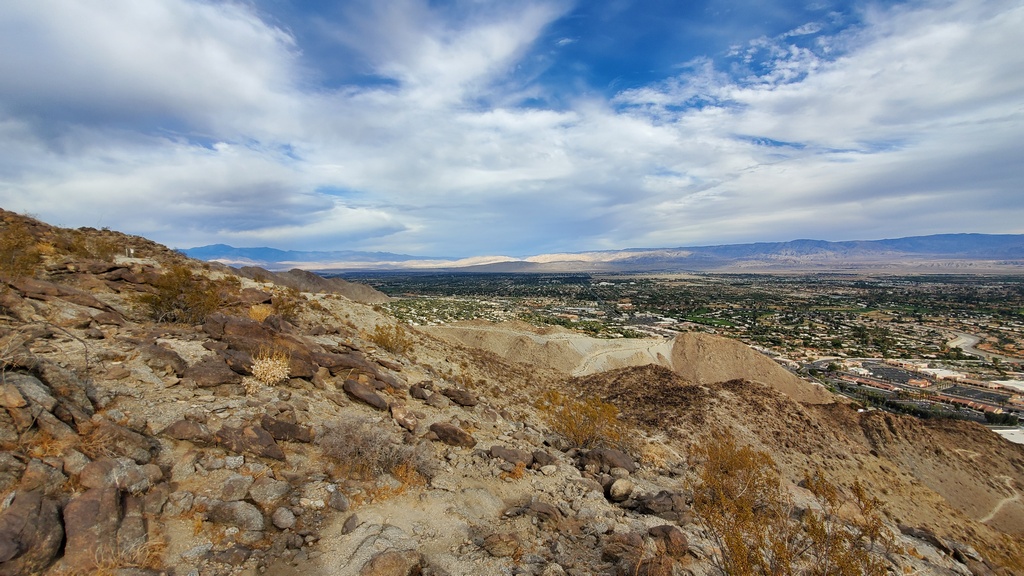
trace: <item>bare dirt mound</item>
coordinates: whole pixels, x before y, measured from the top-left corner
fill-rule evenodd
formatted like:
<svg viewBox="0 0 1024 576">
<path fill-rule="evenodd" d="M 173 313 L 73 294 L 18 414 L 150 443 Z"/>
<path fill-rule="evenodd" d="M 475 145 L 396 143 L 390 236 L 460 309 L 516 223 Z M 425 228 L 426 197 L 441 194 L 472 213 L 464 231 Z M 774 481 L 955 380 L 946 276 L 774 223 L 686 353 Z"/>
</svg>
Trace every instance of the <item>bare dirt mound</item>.
<svg viewBox="0 0 1024 576">
<path fill-rule="evenodd" d="M 743 343 L 719 336 L 697 333 L 681 333 L 675 340 L 655 339 L 622 339 L 612 340 L 592 338 L 560 328 L 544 329 L 520 322 L 500 323 L 473 321 L 425 328 L 421 330 L 452 343 L 491 352 L 511 361 L 546 366 L 563 373 L 579 377 L 616 369 L 648 365 L 658 365 L 674 370 L 682 379 L 695 384 L 705 384 L 739 379 L 758 382 L 774 388 L 800 402 L 819 404 L 834 402 L 836 398 L 821 386 L 803 380 Z"/>
<path fill-rule="evenodd" d="M 741 379 L 759 382 L 774 388 L 800 402 L 816 404 L 835 402 L 835 397 L 819 385 L 808 382 L 791 373 L 772 360 L 740 342 L 719 336 L 700 333 L 683 333 L 676 338 L 672 351 L 671 366 L 682 378 L 697 385 Z"/>
</svg>

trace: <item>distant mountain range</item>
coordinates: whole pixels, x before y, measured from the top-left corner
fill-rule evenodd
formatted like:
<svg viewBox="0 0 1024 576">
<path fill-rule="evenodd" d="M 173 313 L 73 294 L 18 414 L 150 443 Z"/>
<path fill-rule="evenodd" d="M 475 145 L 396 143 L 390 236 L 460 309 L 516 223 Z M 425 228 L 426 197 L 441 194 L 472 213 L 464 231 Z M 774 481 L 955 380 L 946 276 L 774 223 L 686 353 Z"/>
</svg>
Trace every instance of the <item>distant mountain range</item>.
<svg viewBox="0 0 1024 576">
<path fill-rule="evenodd" d="M 189 257 L 236 266 L 257 266 L 272 270 L 298 268 L 323 272 L 360 271 L 450 271 L 524 273 L 543 272 L 687 272 L 855 271 L 859 270 L 945 272 L 1024 271 L 1024 234 L 944 234 L 881 240 L 834 242 L 804 239 L 784 242 L 546 254 L 522 258 L 488 256 L 460 259 L 415 256 L 382 252 L 336 251 L 287 251 L 270 248 L 237 248 L 221 244 L 183 250 Z"/>
</svg>

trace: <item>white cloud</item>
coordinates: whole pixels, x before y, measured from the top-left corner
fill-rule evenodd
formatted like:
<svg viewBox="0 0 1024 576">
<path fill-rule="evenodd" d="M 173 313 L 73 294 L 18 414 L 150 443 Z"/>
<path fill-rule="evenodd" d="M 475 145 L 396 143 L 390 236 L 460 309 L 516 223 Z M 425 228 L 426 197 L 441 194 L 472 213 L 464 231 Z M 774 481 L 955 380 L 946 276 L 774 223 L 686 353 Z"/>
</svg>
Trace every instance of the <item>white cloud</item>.
<svg viewBox="0 0 1024 576">
<path fill-rule="evenodd" d="M 674 78 L 622 92 L 609 101 L 590 95 L 573 98 L 565 111 L 517 107 L 523 96 L 552 88 L 519 85 L 512 70 L 566 7 L 537 2 L 480 4 L 472 11 L 452 14 L 424 1 L 361 4 L 324 26 L 386 83 L 326 89 L 309 84 L 297 39 L 242 4 L 171 0 L 95 5 L 17 0 L 0 12 L 0 199 L 2 207 L 31 211 L 62 225 L 106 225 L 180 246 L 219 242 L 292 248 L 360 248 L 452 255 L 683 245 L 815 236 L 833 240 L 966 230 L 1021 231 L 1023 169 L 1016 151 L 1024 135 L 1024 53 L 1015 49 L 1024 11 L 1012 2 L 938 2 L 869 11 L 861 27 L 828 37 L 812 24 L 735 49 L 737 60 L 764 58 L 756 76 L 716 67 L 710 57 L 692 60 Z M 956 206 L 970 193 L 970 209 Z"/>
</svg>

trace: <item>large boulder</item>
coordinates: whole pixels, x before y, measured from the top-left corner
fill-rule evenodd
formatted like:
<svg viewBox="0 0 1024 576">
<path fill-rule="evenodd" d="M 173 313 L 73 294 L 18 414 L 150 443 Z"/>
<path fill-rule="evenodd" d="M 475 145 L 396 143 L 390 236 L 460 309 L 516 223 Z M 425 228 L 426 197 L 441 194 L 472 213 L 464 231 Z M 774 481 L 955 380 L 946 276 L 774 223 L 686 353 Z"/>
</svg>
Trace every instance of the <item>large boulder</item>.
<svg viewBox="0 0 1024 576">
<path fill-rule="evenodd" d="M 582 456 L 582 464 L 584 467 L 595 466 L 597 470 L 607 472 L 613 468 L 622 468 L 631 473 L 635 472 L 637 468 L 635 461 L 627 454 L 621 451 L 605 447 L 600 447 L 589 451 Z"/>
<path fill-rule="evenodd" d="M 42 490 L 26 492 L 16 492 L 10 506 L 0 513 L 0 576 L 42 573 L 53 561 L 59 552 L 64 538 L 64 530 L 61 521 L 59 504 L 55 501 L 44 497 Z"/>
<path fill-rule="evenodd" d="M 99 560 L 116 554 L 118 544 L 117 539 L 122 513 L 120 492 L 113 485 L 90 489 L 70 501 L 64 510 L 64 523 L 67 536 L 64 559 L 65 565 L 72 569 L 84 572 L 96 568 Z"/>
<path fill-rule="evenodd" d="M 216 442 L 231 451 L 237 453 L 246 453 L 278 460 L 285 460 L 285 454 L 272 435 L 261 427 L 256 425 L 247 425 L 240 427 L 223 426 L 215 435 Z"/>
<path fill-rule="evenodd" d="M 389 407 L 388 402 L 378 394 L 369 386 L 353 380 L 346 380 L 342 387 L 345 393 L 354 399 L 364 403 L 377 409 L 386 411 Z"/>
</svg>

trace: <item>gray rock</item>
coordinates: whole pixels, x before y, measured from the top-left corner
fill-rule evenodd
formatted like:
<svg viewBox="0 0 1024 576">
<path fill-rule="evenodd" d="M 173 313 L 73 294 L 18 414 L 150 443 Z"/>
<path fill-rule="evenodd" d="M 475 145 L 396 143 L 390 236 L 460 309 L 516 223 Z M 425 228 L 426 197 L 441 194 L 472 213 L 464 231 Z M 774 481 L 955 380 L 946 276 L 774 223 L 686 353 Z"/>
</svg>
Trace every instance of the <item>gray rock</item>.
<svg viewBox="0 0 1024 576">
<path fill-rule="evenodd" d="M 237 474 L 237 473 L 229 476 L 223 481 L 221 491 L 221 499 L 224 501 L 234 501 L 243 500 L 248 493 L 250 488 L 254 483 L 254 479 L 252 476 Z"/>
<path fill-rule="evenodd" d="M 209 519 L 214 522 L 233 525 L 245 530 L 260 531 L 264 530 L 264 519 L 262 513 L 253 504 L 243 501 L 227 502 L 213 501 L 209 509 Z"/>
<path fill-rule="evenodd" d="M 532 454 L 523 450 L 505 447 L 498 445 L 493 445 L 490 449 L 489 453 L 492 458 L 499 458 L 511 464 L 522 464 L 528 467 L 533 463 L 534 459 Z"/>
<path fill-rule="evenodd" d="M 237 384 L 241 382 L 242 378 L 239 374 L 232 370 L 224 360 L 219 357 L 209 357 L 186 369 L 182 376 L 191 379 L 201 388 L 213 387 L 225 384 Z"/>
<path fill-rule="evenodd" d="M 274 512 L 272 516 L 272 522 L 278 529 L 285 530 L 292 528 L 296 523 L 296 516 L 288 507 L 279 507 Z"/>
<path fill-rule="evenodd" d="M 616 480 L 609 485 L 606 493 L 609 500 L 613 502 L 624 502 L 630 497 L 634 489 L 633 483 L 629 480 L 624 478 L 621 478 Z"/>
<path fill-rule="evenodd" d="M 348 510 L 350 506 L 350 503 L 347 497 L 341 492 L 336 490 L 331 495 L 328 501 L 328 504 L 331 508 L 340 512 L 344 512 Z"/>
<path fill-rule="evenodd" d="M 287 482 L 273 479 L 267 476 L 263 476 L 255 480 L 249 489 L 249 497 L 263 508 L 268 510 L 276 505 L 288 495 L 291 490 L 291 485 Z"/>
</svg>

